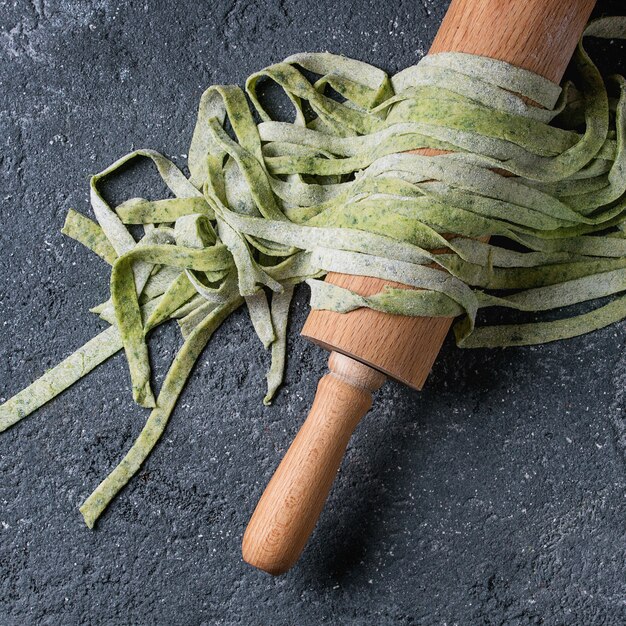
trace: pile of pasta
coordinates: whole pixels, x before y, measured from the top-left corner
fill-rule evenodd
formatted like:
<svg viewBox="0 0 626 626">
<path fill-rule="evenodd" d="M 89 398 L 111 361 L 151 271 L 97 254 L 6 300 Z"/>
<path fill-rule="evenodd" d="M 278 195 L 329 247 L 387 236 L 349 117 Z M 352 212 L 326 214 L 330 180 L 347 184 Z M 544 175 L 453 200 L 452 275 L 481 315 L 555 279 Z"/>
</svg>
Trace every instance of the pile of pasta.
<svg viewBox="0 0 626 626">
<path fill-rule="evenodd" d="M 63 232 L 91 249 L 111 266 L 110 299 L 92 309 L 109 327 L 0 407 L 0 431 L 16 423 L 120 350 L 125 350 L 135 402 L 151 410 L 146 425 L 120 463 L 86 500 L 80 510 L 90 527 L 144 461 L 163 432 L 183 386 L 212 334 L 236 308 L 246 305 L 259 340 L 272 351 L 265 402 L 269 403 L 283 378 L 288 313 L 294 285 L 307 281 L 311 289 L 311 307 L 345 312 L 364 306 L 397 315 L 458 317 L 454 329 L 459 347 L 524 345 L 555 341 L 595 330 L 626 317 L 626 222 L 625 85 L 623 76 L 603 78 L 580 42 L 573 60 L 572 80 L 559 86 L 535 74 L 492 59 L 459 53 L 434 54 L 394 76 L 361 62 L 325 53 L 297 54 L 248 78 L 245 91 L 236 86 L 213 86 L 202 95 L 189 155 L 188 176 L 164 156 L 148 149 L 131 152 L 91 179 L 91 202 L 96 222 L 70 209 Z M 132 198 L 112 208 L 100 193 L 101 182 L 130 160 L 150 158 L 172 195 L 160 200 Z M 154 327 L 175 319 L 185 339 L 157 395 L 152 388 L 147 336 Z M 556 309 L 595 300 L 592 309 L 548 321 L 476 327 L 477 311 L 488 306 L 535 312 Z M 376 277 L 409 285 L 417 289 L 386 288 L 368 298 L 321 280 L 328 271 Z M 279 85 L 294 106 L 293 122 L 274 121 L 262 104 L 257 87 L 266 80 Z M 584 35 L 615 39 L 626 34 L 626 18 L 606 18 L 590 23 Z M 440 149 L 444 155 L 426 156 L 407 152 L 423 148 Z M 137 241 L 128 226 L 142 225 L 144 235 Z"/>
</svg>

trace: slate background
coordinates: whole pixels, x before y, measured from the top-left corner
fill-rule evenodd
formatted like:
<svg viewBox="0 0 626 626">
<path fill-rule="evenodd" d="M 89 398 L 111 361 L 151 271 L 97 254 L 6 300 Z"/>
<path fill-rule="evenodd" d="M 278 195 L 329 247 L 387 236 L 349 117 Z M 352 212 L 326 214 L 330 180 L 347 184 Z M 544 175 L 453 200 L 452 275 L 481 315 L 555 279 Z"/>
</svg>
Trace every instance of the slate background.
<svg viewBox="0 0 626 626">
<path fill-rule="evenodd" d="M 624 418 L 626 370 L 623 323 L 589 336 L 542 347 L 492 351 L 459 351 L 448 341 L 422 394 L 390 382 L 377 395 L 375 407 L 357 431 L 325 511 L 299 566 L 276 580 L 245 565 L 240 559 L 240 539 L 258 497 L 307 412 L 327 356 L 297 336 L 307 311 L 305 288 L 298 291 L 291 327 L 287 383 L 270 409 L 261 404 L 267 360 L 243 312 L 238 312 L 219 331 L 200 361 L 163 439 L 142 470 L 91 532 L 84 525 L 76 508 L 121 457 L 141 428 L 145 415 L 131 403 L 125 364 L 120 354 L 35 415 L 0 436 L 0 624 L 622 624 L 626 622 Z M 104 264 L 58 233 L 69 206 L 88 213 L 88 177 L 136 146 L 156 148 L 184 164 L 200 92 L 213 82 L 242 82 L 249 73 L 296 51 L 326 49 L 364 59 L 394 72 L 418 61 L 429 46 L 448 3 L 428 0 L 313 2 L 244 0 L 199 3 L 17 0 L 0 4 L 0 396 L 8 398 L 103 327 L 86 309 L 107 297 L 108 271 Z M 148 167 L 127 171 L 109 192 L 116 198 L 163 192 Z M 181 339 L 174 327 L 157 331 L 152 341 L 159 382 Z M 601 11 L 620 6 L 604 2 Z"/>
</svg>

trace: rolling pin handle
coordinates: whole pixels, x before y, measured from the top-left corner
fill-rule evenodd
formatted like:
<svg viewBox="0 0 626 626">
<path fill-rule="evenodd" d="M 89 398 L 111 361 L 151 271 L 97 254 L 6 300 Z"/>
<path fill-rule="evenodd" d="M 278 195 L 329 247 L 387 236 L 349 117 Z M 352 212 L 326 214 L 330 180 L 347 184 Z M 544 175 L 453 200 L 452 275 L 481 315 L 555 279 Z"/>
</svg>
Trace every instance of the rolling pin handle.
<svg viewBox="0 0 626 626">
<path fill-rule="evenodd" d="M 359 422 L 372 405 L 372 394 L 385 382 L 385 375 L 349 357 L 333 351 L 329 359 L 329 372 L 319 382 L 314 402 L 306 420 L 280 464 L 257 505 L 243 538 L 242 553 L 246 562 L 273 575 L 284 573 L 296 563 L 317 521 L 333 482 L 351 435 Z"/>
</svg>

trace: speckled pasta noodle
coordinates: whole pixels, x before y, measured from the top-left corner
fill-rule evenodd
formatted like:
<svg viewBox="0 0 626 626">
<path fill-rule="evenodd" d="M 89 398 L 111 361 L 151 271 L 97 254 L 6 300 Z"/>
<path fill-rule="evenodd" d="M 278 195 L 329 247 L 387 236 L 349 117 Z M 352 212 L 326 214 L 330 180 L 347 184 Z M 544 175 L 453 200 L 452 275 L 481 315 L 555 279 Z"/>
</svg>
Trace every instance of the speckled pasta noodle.
<svg viewBox="0 0 626 626">
<path fill-rule="evenodd" d="M 91 179 L 91 202 L 97 223 L 70 209 L 63 231 L 111 264 L 110 299 L 91 310 L 111 326 L 0 407 L 0 431 L 18 422 L 119 350 L 126 352 L 134 401 L 152 410 L 143 430 L 119 464 L 79 508 L 90 527 L 137 470 L 158 441 L 193 366 L 215 330 L 238 306 L 246 305 L 261 343 L 272 351 L 265 402 L 269 403 L 283 379 L 288 313 L 294 285 L 306 281 L 311 287 L 311 307 L 345 313 L 364 306 L 395 315 L 459 317 L 453 329 L 460 347 L 527 345 L 569 338 L 626 318 L 626 84 L 621 75 L 603 79 L 580 42 L 573 60 L 572 81 L 560 87 L 534 74 L 499 61 L 458 53 L 435 54 L 392 77 L 362 62 L 326 53 L 297 54 L 248 78 L 245 92 L 237 86 L 213 86 L 202 95 L 189 154 L 189 177 L 164 156 L 148 149 L 131 152 Z M 113 208 L 102 197 L 99 183 L 134 158 L 150 158 L 172 195 L 163 199 L 132 198 Z M 158 393 L 153 392 L 146 335 L 153 327 L 175 319 L 185 339 Z M 495 326 L 475 325 L 479 309 L 496 306 L 536 313 L 574 305 L 590 301 L 584 313 L 565 310 L 557 320 Z M 376 277 L 405 284 L 415 289 L 388 288 L 366 297 L 321 280 L 327 271 Z M 295 110 L 292 123 L 273 121 L 256 90 L 262 81 L 272 81 L 285 91 Z M 626 34 L 626 18 L 603 18 L 590 24 L 585 35 L 615 39 Z M 425 147 L 447 151 L 435 157 L 407 152 Z M 143 225 L 145 235 L 137 241 L 127 226 Z"/>
</svg>

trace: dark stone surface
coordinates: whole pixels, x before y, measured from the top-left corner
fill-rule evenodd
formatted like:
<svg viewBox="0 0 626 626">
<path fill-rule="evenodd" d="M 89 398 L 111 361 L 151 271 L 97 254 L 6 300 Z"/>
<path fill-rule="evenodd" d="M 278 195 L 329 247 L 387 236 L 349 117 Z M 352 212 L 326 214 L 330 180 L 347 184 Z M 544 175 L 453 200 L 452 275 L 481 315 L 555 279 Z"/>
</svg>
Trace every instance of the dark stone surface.
<svg viewBox="0 0 626 626">
<path fill-rule="evenodd" d="M 504 351 L 460 351 L 447 343 L 422 394 L 391 383 L 378 394 L 375 407 L 356 433 L 322 519 L 298 567 L 277 580 L 245 566 L 240 557 L 240 538 L 259 495 L 306 414 L 327 355 L 297 337 L 307 311 L 305 289 L 300 289 L 294 309 L 287 383 L 271 409 L 261 406 L 266 358 L 242 311 L 226 322 L 202 357 L 161 442 L 145 466 L 91 532 L 84 525 L 76 507 L 118 461 L 138 432 L 146 415 L 131 403 L 124 360 L 120 354 L 38 413 L 0 436 L 0 624 L 25 624 L 622 624 L 626 622 L 624 415 L 626 371 L 623 324 L 566 343 Z M 107 297 L 108 272 L 104 264 L 58 233 L 68 206 L 88 212 L 87 177 L 135 146 L 157 148 L 184 164 L 199 95 L 210 82 L 241 82 L 251 72 L 296 51 L 327 49 L 365 59 L 393 72 L 417 61 L 427 49 L 448 3 L 426 0 L 315 2 L 241 0 L 207 3 L 18 0 L 0 3 L 0 223 L 0 394 L 8 398 L 103 327 L 86 309 Z M 174 327 L 158 331 L 152 342 L 156 363 L 168 363 L 181 341 Z M 137 168 L 114 188 L 160 196 L 152 175 L 140 183 Z"/>
</svg>

